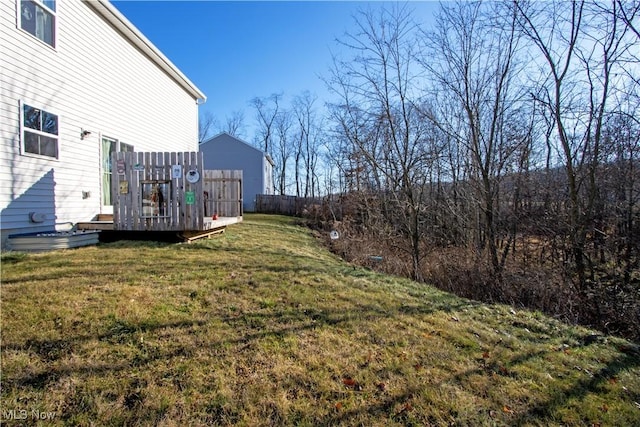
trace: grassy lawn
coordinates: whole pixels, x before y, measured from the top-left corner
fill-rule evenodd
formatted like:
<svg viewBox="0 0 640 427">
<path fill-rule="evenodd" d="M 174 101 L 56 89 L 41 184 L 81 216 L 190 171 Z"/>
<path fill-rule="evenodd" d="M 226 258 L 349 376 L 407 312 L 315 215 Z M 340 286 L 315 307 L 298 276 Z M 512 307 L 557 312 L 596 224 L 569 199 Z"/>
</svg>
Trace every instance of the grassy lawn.
<svg viewBox="0 0 640 427">
<path fill-rule="evenodd" d="M 40 254 L 4 253 L 2 259 L 1 312 L 1 422 L 6 425 L 35 424 L 37 418 L 50 418 L 41 425 L 309 425 L 446 425 L 623 426 L 640 425 L 640 353 L 636 344 L 559 323 L 541 314 L 461 299 L 426 286 L 351 266 L 322 248 L 307 230 L 282 217 L 253 215 L 214 238 L 187 245 L 130 241 Z"/>
</svg>

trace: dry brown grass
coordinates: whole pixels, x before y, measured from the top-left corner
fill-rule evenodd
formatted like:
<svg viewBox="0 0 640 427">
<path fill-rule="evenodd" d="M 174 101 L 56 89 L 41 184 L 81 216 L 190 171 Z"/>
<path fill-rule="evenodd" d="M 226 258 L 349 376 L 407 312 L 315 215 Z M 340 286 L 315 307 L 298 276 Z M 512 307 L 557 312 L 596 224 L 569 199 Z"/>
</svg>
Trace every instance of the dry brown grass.
<svg viewBox="0 0 640 427">
<path fill-rule="evenodd" d="M 282 217 L 248 216 L 241 225 L 233 226 L 222 236 L 190 245 L 126 242 L 41 254 L 3 254 L 1 298 L 2 342 L 2 421 L 8 424 L 35 423 L 34 415 L 51 413 L 48 425 L 472 425 L 636 425 L 640 423 L 640 354 L 633 343 L 563 324 L 538 313 L 467 301 L 427 286 L 350 265 L 323 249 L 307 230 Z M 23 412 L 26 421 L 11 420 Z"/>
</svg>

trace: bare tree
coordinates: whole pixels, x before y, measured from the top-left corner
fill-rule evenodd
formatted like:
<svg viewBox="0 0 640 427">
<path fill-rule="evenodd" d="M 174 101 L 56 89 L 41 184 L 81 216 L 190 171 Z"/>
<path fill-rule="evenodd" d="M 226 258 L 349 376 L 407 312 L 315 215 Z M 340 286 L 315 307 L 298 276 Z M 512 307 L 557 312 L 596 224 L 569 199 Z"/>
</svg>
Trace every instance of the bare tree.
<svg viewBox="0 0 640 427">
<path fill-rule="evenodd" d="M 260 147 L 264 152 L 270 155 L 272 154 L 272 141 L 274 130 L 274 123 L 280 109 L 280 103 L 284 94 L 279 93 L 275 93 L 268 97 L 256 97 L 251 100 L 251 105 L 255 108 L 256 114 L 256 119 L 258 123 L 258 128 L 256 136 Z"/>
<path fill-rule="evenodd" d="M 296 193 L 298 196 L 309 197 L 315 197 L 318 193 L 318 189 L 319 185 L 317 168 L 319 159 L 319 151 L 322 145 L 322 138 L 321 124 L 319 121 L 315 106 L 318 97 L 307 91 L 305 91 L 293 99 L 293 112 L 297 124 L 296 128 L 295 161 Z"/>
<path fill-rule="evenodd" d="M 244 121 L 244 113 L 241 109 L 233 112 L 230 116 L 227 116 L 226 120 L 225 125 L 222 130 L 230 135 L 240 138 L 242 138 L 244 131 L 245 126 Z"/>
<path fill-rule="evenodd" d="M 214 116 L 210 111 L 200 112 L 198 124 L 199 143 L 201 143 L 208 139 L 218 126 L 218 122 Z"/>
<path fill-rule="evenodd" d="M 364 162 L 374 171 L 372 175 L 378 196 L 381 200 L 381 213 L 385 220 L 382 230 L 389 230 L 389 224 L 397 228 L 397 233 L 406 238 L 404 248 L 411 258 L 411 276 L 417 280 L 422 280 L 421 261 L 423 257 L 424 213 L 425 182 L 433 159 L 426 134 L 427 130 L 416 106 L 419 99 L 419 80 L 416 74 L 417 66 L 415 52 L 417 29 L 408 6 L 393 5 L 381 8 L 379 12 L 363 11 L 356 18 L 356 33 L 346 35 L 340 43 L 354 54 L 351 58 L 342 61 L 335 59 L 331 80 L 333 92 L 341 97 L 341 102 L 333 106 L 333 116 L 343 120 L 339 128 L 352 145 L 351 154 L 358 170 Z"/>
<path fill-rule="evenodd" d="M 631 32 L 635 35 L 636 42 L 640 41 L 640 30 L 639 25 L 637 22 L 637 16 L 640 15 L 640 2 L 635 1 L 623 2 L 620 0 L 616 0 L 613 8 L 609 9 L 615 14 L 617 14 L 616 19 L 620 19 L 624 25 L 626 25 Z M 632 54 L 633 59 L 637 62 L 640 60 L 640 53 L 636 50 Z M 632 80 L 637 84 L 639 83 L 637 76 L 635 77 L 631 76 Z"/>
<path fill-rule="evenodd" d="M 619 86 L 621 82 L 616 76 L 626 75 L 624 60 L 638 39 L 629 40 L 630 25 L 625 25 L 616 1 L 608 5 L 598 2 L 573 1 L 568 2 L 529 3 L 514 2 L 520 30 L 536 47 L 543 61 L 531 60 L 543 69 L 544 79 L 538 85 L 535 95 L 536 100 L 553 120 L 557 139 L 557 147 L 566 176 L 568 199 L 567 215 L 569 246 L 577 288 L 585 296 L 587 280 L 593 278 L 593 263 L 588 253 L 589 239 L 593 236 L 594 216 L 599 195 L 597 172 L 602 161 L 602 142 L 607 106 L 612 100 L 614 86 Z"/>
<path fill-rule="evenodd" d="M 514 13 L 508 14 L 498 5 L 490 9 L 480 2 L 457 2 L 444 4 L 438 16 L 435 32 L 423 34 L 426 46 L 423 64 L 436 84 L 436 91 L 441 92 L 439 99 L 446 98 L 445 103 L 454 102 L 457 108 L 440 109 L 448 113 L 430 117 L 443 132 L 456 140 L 457 144 L 466 150 L 467 162 L 466 178 L 472 186 L 474 201 L 477 207 L 476 244 L 479 250 L 487 249 L 488 257 L 494 273 L 498 274 L 503 270 L 510 245 L 503 245 L 503 250 L 499 252 L 498 243 L 500 238 L 497 227 L 499 211 L 499 189 L 505 166 L 509 163 L 523 141 L 521 136 L 509 129 L 508 120 L 518 108 L 517 99 L 520 95 L 514 84 L 518 38 L 515 29 Z"/>
<path fill-rule="evenodd" d="M 456 288 L 469 296 L 523 304 L 553 312 L 557 316 L 637 337 L 640 312 L 637 289 L 637 272 L 640 265 L 640 78 L 637 21 L 640 11 L 639 2 L 585 0 L 532 2 L 518 0 L 513 2 L 443 2 L 434 31 L 418 32 L 422 43 L 416 43 L 416 28 L 403 6 L 384 8 L 381 13 L 364 12 L 357 16 L 357 31 L 339 41 L 353 55 L 335 59 L 328 83 L 337 100 L 329 106 L 334 144 L 328 154 L 339 186 L 348 196 L 355 231 L 369 237 L 362 242 L 383 241 L 390 254 L 403 252 L 413 261 L 409 274 L 420 280 L 423 267 L 430 280 L 438 276 L 440 285 L 462 282 L 469 273 L 490 273 L 469 278 L 465 288 Z M 426 252 L 438 262 L 420 264 Z"/>
<path fill-rule="evenodd" d="M 276 186 L 278 193 L 283 195 L 287 193 L 287 189 L 289 184 L 287 180 L 288 174 L 289 161 L 291 158 L 293 148 L 292 143 L 292 134 L 293 121 L 291 113 L 285 110 L 281 110 L 276 116 L 274 125 L 275 127 L 275 141 L 273 149 L 275 165 L 274 170 Z"/>
</svg>

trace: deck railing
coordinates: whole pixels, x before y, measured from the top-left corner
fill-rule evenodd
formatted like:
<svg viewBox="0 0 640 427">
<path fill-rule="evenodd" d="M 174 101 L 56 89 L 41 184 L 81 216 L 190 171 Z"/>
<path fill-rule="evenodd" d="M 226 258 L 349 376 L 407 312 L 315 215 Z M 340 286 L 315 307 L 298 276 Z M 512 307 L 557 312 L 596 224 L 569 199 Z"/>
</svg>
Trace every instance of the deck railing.
<svg viewBox="0 0 640 427">
<path fill-rule="evenodd" d="M 111 194 L 113 203 L 114 223 L 114 230 L 149 231 L 188 231 L 206 230 L 212 224 L 204 218 L 216 214 L 221 217 L 227 216 L 242 217 L 242 171 L 203 171 L 203 155 L 197 152 L 118 152 L 112 154 Z"/>
</svg>

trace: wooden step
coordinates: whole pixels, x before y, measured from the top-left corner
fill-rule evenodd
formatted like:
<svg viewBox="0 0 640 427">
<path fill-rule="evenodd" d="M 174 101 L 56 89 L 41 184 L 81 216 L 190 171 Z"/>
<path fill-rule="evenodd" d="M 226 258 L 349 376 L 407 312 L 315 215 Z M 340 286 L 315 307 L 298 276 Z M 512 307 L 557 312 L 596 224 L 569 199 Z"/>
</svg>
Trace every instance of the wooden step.
<svg viewBox="0 0 640 427">
<path fill-rule="evenodd" d="M 100 221 L 102 222 L 109 221 L 113 222 L 114 218 L 113 214 L 99 214 L 95 216 L 95 221 Z"/>
<path fill-rule="evenodd" d="M 76 230 L 113 230 L 114 226 L 113 221 L 90 221 L 86 222 L 80 222 L 76 223 Z"/>
<path fill-rule="evenodd" d="M 85 221 L 76 223 L 76 229 L 81 230 L 113 230 L 114 227 L 113 222 L 113 214 L 98 214 L 90 221 Z"/>
</svg>

